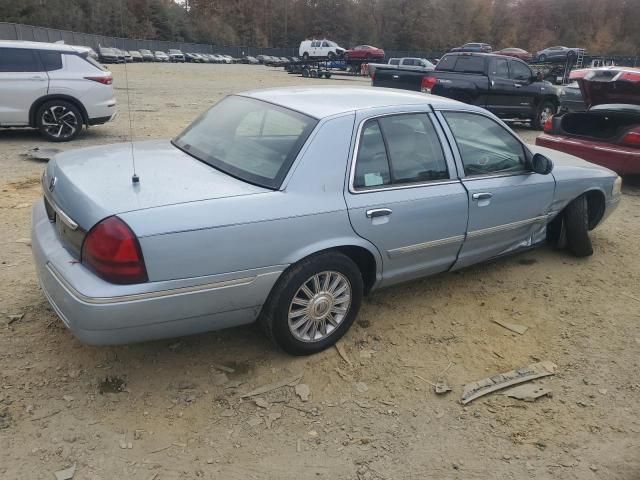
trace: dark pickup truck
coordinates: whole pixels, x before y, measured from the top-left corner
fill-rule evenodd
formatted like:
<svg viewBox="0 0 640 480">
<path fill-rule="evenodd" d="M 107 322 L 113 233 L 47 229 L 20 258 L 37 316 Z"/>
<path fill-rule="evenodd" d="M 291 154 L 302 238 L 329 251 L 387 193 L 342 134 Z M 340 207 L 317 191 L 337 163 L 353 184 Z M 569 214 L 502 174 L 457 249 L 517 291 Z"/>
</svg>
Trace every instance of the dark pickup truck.
<svg viewBox="0 0 640 480">
<path fill-rule="evenodd" d="M 390 64 L 377 66 L 372 82 L 374 86 L 420 91 L 454 99 L 467 103 L 483 107 L 505 120 L 526 120 L 531 122 L 534 128 L 541 129 L 549 117 L 555 114 L 559 105 L 559 88 L 546 81 L 539 81 L 527 64 L 519 59 L 494 54 L 474 53 L 451 53 L 442 57 L 433 72 L 410 71 L 396 68 Z"/>
</svg>

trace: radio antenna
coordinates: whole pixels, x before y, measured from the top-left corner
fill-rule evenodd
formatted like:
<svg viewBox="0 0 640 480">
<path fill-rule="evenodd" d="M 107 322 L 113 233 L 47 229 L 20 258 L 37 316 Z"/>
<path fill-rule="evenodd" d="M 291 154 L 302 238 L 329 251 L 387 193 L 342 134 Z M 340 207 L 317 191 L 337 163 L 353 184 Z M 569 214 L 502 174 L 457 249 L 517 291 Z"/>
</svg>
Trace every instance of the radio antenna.
<svg viewBox="0 0 640 480">
<path fill-rule="evenodd" d="M 131 180 L 134 185 L 139 184 L 140 180 L 139 176 L 137 175 L 136 168 L 133 135 L 133 126 L 131 105 L 130 96 L 128 76 L 127 61 L 125 55 L 124 62 L 125 78 L 127 101 L 127 106 L 129 125 L 129 136 L 131 153 L 133 172 Z M 120 0 L 121 20 L 121 32 L 123 40 L 126 38 L 124 27 L 124 17 L 123 13 L 124 9 L 124 0 Z"/>
</svg>

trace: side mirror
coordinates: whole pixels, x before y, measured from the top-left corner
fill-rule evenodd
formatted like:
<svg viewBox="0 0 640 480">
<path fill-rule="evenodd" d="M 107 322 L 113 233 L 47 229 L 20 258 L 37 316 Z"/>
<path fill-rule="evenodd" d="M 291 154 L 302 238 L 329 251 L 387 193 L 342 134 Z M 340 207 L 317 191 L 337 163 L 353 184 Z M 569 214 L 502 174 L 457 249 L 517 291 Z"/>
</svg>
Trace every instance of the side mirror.
<svg viewBox="0 0 640 480">
<path fill-rule="evenodd" d="M 536 153 L 531 160 L 531 168 L 533 172 L 539 174 L 543 175 L 547 175 L 551 173 L 553 169 L 553 162 L 548 158 L 540 153 Z"/>
</svg>

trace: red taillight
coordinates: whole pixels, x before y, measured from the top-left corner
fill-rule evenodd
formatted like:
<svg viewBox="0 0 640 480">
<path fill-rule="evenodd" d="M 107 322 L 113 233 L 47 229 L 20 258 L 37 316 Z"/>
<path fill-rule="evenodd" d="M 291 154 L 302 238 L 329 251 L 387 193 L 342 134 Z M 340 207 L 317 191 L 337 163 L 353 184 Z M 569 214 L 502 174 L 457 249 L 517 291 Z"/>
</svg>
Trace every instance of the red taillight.
<svg viewBox="0 0 640 480">
<path fill-rule="evenodd" d="M 622 142 L 625 145 L 636 147 L 640 147 L 640 132 L 636 131 L 632 131 L 630 132 L 629 132 L 623 137 Z"/>
<path fill-rule="evenodd" d="M 146 282 L 148 278 L 144 261 L 138 239 L 126 223 L 117 217 L 113 216 L 103 220 L 92 228 L 87 235 L 82 246 L 81 259 L 82 263 L 93 270 L 102 278 L 110 282 L 118 284 L 129 284 Z"/>
<path fill-rule="evenodd" d="M 633 72 L 625 71 L 620 75 L 619 80 L 621 80 L 635 82 L 640 82 L 640 72 Z"/>
<path fill-rule="evenodd" d="M 421 91 L 424 93 L 431 93 L 432 89 L 437 85 L 438 79 L 434 77 L 429 76 L 425 76 L 422 78 L 421 85 Z"/>
<path fill-rule="evenodd" d="M 553 131 L 553 116 L 550 116 L 545 122 L 543 126 L 543 131 L 546 133 L 552 133 Z"/>
<path fill-rule="evenodd" d="M 111 85 L 113 82 L 113 77 L 110 75 L 106 76 L 90 77 L 84 77 L 85 79 L 97 82 L 106 85 Z"/>
</svg>

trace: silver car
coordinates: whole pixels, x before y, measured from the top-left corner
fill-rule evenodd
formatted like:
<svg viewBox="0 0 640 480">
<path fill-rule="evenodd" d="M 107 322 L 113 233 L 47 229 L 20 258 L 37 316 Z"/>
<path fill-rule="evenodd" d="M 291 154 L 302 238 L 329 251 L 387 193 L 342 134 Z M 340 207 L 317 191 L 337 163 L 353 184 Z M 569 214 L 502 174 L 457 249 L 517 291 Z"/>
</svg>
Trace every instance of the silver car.
<svg viewBox="0 0 640 480">
<path fill-rule="evenodd" d="M 556 151 L 525 145 L 505 124 L 483 109 L 431 95 L 377 88 L 314 87 L 260 90 L 229 96 L 211 108 L 174 139 L 134 143 L 135 178 L 129 144 L 93 147 L 59 154 L 47 166 L 42 179 L 44 197 L 33 209 L 32 247 L 40 283 L 53 308 L 78 338 L 93 345 L 118 344 L 191 334 L 259 321 L 268 336 L 286 351 L 297 355 L 317 352 L 335 343 L 352 325 L 364 295 L 383 287 L 441 272 L 458 269 L 548 241 L 566 245 L 575 255 L 586 256 L 592 252 L 588 231 L 601 223 L 619 202 L 621 182 L 615 173 Z"/>
</svg>

